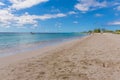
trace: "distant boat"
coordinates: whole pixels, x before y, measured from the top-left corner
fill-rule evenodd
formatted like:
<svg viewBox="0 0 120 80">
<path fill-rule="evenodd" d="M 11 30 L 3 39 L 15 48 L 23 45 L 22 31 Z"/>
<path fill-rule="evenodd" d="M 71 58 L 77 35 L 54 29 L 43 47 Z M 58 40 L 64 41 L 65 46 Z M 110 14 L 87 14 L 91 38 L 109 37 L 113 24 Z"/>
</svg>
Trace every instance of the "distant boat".
<svg viewBox="0 0 120 80">
<path fill-rule="evenodd" d="M 30 32 L 31 34 L 35 34 L 36 33 Z"/>
</svg>

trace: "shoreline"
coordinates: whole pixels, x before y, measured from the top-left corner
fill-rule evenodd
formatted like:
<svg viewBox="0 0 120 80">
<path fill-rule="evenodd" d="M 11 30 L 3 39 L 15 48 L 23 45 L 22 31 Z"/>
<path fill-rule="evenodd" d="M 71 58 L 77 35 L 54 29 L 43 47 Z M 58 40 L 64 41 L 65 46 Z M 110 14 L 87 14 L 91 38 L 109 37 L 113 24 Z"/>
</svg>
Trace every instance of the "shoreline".
<svg viewBox="0 0 120 80">
<path fill-rule="evenodd" d="M 42 57 L 43 56 L 48 55 L 46 53 L 50 51 L 55 50 L 55 49 L 65 45 L 69 44 L 73 42 L 75 42 L 79 40 L 81 40 L 81 41 L 91 36 L 89 35 L 81 37 L 73 38 L 70 40 L 71 39 L 67 40 L 58 42 L 54 44 L 52 44 L 39 48 L 28 51 L 23 52 L 16 54 L 6 56 L 0 57 L 0 68 L 7 66 L 10 64 L 13 64 L 25 59 L 27 59 L 38 56 L 38 55 Z"/>
<path fill-rule="evenodd" d="M 0 58 L 3 57 L 11 56 L 17 54 L 25 53 L 35 50 L 40 49 L 45 47 L 50 46 L 58 45 L 62 43 L 76 39 L 78 39 L 89 35 L 86 34 L 82 36 L 80 36 L 68 38 L 54 39 L 56 40 L 43 41 L 32 43 L 22 44 L 17 46 L 16 44 L 14 47 L 2 49 L 0 52 Z"/>
</svg>

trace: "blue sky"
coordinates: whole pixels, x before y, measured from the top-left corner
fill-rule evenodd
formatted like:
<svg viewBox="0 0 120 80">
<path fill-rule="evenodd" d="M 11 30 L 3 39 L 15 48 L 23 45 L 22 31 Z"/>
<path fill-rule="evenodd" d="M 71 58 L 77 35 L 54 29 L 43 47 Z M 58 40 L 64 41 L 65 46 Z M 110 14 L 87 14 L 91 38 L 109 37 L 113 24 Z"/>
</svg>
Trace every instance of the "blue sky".
<svg viewBox="0 0 120 80">
<path fill-rule="evenodd" d="M 104 28 L 112 30 L 120 29 L 120 0 L 1 0 L 0 3 L 0 32 L 78 32 L 95 29 L 96 28 Z"/>
</svg>

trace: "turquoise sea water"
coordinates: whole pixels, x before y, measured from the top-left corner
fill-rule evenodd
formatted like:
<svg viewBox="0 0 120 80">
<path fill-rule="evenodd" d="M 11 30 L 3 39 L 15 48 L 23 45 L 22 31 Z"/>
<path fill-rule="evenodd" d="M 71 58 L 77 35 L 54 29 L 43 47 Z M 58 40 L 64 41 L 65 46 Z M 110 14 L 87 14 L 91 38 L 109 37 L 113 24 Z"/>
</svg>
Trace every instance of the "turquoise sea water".
<svg viewBox="0 0 120 80">
<path fill-rule="evenodd" d="M 82 37 L 86 35 L 87 34 L 73 33 L 33 33 L 35 34 L 31 33 L 0 33 L 0 56 L 4 56 L 9 55 L 16 53 L 25 51 L 34 49 L 42 47 L 49 44 L 52 44 L 68 40 L 75 38 Z"/>
</svg>

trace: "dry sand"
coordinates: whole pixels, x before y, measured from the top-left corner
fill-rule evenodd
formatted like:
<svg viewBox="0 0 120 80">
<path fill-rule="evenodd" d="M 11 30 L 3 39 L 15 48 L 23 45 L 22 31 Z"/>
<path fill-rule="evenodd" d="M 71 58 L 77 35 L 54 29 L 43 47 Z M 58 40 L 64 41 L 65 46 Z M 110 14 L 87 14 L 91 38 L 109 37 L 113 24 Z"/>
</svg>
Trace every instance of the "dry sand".
<svg viewBox="0 0 120 80">
<path fill-rule="evenodd" d="M 45 49 L 41 52 L 41 50 L 34 51 L 30 53 L 29 52 L 30 57 L 26 57 L 23 53 L 18 60 L 16 57 L 16 56 L 8 58 L 6 61 L 4 60 L 7 58 L 1 59 L 2 63 L 1 65 L 4 65 L 4 67 L 1 67 L 0 70 L 0 80 L 120 80 L 120 35 L 114 34 L 109 34 L 105 33 L 107 34 L 95 34 L 87 37 L 83 39 L 78 39 L 50 48 L 46 48 L 49 50 L 44 51 Z M 6 68 L 4 63 L 5 62 L 9 63 L 9 66 L 6 65 Z M 15 60 L 14 62 L 12 59 L 12 58 Z M 27 53 L 25 54 L 27 55 L 29 54 Z M 34 57 L 33 55 L 34 52 Z"/>
</svg>

